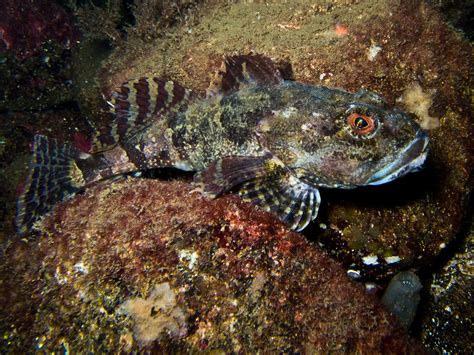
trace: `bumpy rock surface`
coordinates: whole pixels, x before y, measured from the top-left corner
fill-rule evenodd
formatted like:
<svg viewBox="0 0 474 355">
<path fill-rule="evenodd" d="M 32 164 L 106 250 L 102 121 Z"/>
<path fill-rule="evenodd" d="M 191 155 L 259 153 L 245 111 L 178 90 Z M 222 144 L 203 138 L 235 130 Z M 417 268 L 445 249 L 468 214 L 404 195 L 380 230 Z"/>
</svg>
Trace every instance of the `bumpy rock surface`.
<svg viewBox="0 0 474 355">
<path fill-rule="evenodd" d="M 474 300 L 473 296 L 474 284 L 474 226 L 472 226 L 470 234 L 460 250 L 447 264 L 444 268 L 433 276 L 433 281 L 431 285 L 427 304 L 423 307 L 422 334 L 423 342 L 430 348 L 440 353 L 471 353 L 474 345 L 473 327 L 474 313 Z"/>
<path fill-rule="evenodd" d="M 354 91 L 363 87 L 381 94 L 392 104 L 397 104 L 417 114 L 421 124 L 430 129 L 430 154 L 424 171 L 387 185 L 348 191 L 325 190 L 321 193 L 323 201 L 318 221 L 304 232 L 308 238 L 322 242 L 330 252 L 347 266 L 367 276 L 381 278 L 405 268 L 430 264 L 443 248 L 456 236 L 465 212 L 469 190 L 468 180 L 474 166 L 472 158 L 473 144 L 468 72 L 473 65 L 470 45 L 445 23 L 438 12 L 423 2 L 411 1 L 364 1 L 318 2 L 311 4 L 235 4 L 207 6 L 188 14 L 180 25 L 166 29 L 158 41 L 147 44 L 131 40 L 112 55 L 102 74 L 105 91 L 127 79 L 150 75 L 170 77 L 195 90 L 205 90 L 223 55 L 256 52 L 290 64 L 295 80 L 321 85 L 340 87 Z"/>
<path fill-rule="evenodd" d="M 417 350 L 408 346 L 400 329 L 392 325 L 392 319 L 344 277 L 342 270 L 317 248 L 285 230 L 277 220 L 227 197 L 208 204 L 188 192 L 186 185 L 139 181 L 100 186 L 58 208 L 38 239 L 13 238 L 14 187 L 27 160 L 28 143 L 35 132 L 70 140 L 78 123 L 63 120 L 62 112 L 32 115 L 30 120 L 2 113 L 0 136 L 0 233 L 1 247 L 0 270 L 0 348 L 16 352 L 43 349 L 89 351 L 149 349 L 200 350 L 243 350 L 248 349 L 369 352 Z M 317 221 L 305 231 L 306 240 L 322 243 L 325 250 L 352 269 L 351 274 L 383 278 L 409 266 L 430 268 L 435 257 L 454 240 L 466 211 L 473 164 L 472 113 L 468 80 L 473 58 L 470 45 L 444 21 L 438 11 L 419 1 L 319 1 L 308 4 L 285 4 L 205 3 L 189 0 L 170 6 L 161 1 L 144 2 L 133 15 L 136 27 L 103 24 L 109 17 L 95 10 L 85 14 L 108 37 L 111 29 L 127 28 L 127 41 L 117 43 L 112 57 L 103 64 L 101 78 L 96 78 L 96 68 L 109 50 L 83 42 L 74 60 L 76 76 L 70 74 L 70 22 L 64 11 L 47 1 L 20 5 L 10 0 L 10 12 L 30 11 L 41 32 L 20 16 L 7 15 L 22 25 L 11 27 L 0 14 L 0 76 L 7 85 L 0 89 L 0 110 L 40 109 L 71 99 L 80 100 L 82 115 L 98 123 L 103 104 L 95 84 L 99 81 L 104 92 L 128 79 L 150 74 L 175 79 L 192 89 L 205 90 L 223 55 L 257 52 L 275 58 L 289 74 L 290 62 L 294 78 L 308 83 L 340 87 L 354 91 L 362 87 L 382 94 L 391 103 L 398 103 L 420 116 L 420 122 L 430 129 L 431 150 L 425 170 L 385 186 L 349 191 L 322 191 L 323 204 Z M 466 349 L 470 313 L 464 302 L 470 295 L 465 286 L 449 287 L 455 267 L 435 279 L 442 289 L 424 325 L 424 340 L 432 349 Z M 7 34 L 21 31 L 20 41 L 11 42 Z M 50 13 L 27 10 L 45 4 Z M 71 133 L 59 126 L 59 121 L 74 129 Z"/>
<path fill-rule="evenodd" d="M 256 211 L 232 195 L 208 202 L 192 191 L 187 183 L 139 179 L 128 180 L 92 187 L 85 194 L 59 206 L 42 225 L 43 232 L 35 239 L 11 242 L 3 254 L 9 261 L 1 266 L 1 348 L 8 351 L 30 350 L 86 352 L 147 350 L 251 352 L 325 352 L 332 351 L 397 353 L 422 350 L 413 340 L 409 339 L 386 311 L 358 285 L 349 280 L 341 267 L 299 235 L 291 232 L 267 213 Z"/>
</svg>

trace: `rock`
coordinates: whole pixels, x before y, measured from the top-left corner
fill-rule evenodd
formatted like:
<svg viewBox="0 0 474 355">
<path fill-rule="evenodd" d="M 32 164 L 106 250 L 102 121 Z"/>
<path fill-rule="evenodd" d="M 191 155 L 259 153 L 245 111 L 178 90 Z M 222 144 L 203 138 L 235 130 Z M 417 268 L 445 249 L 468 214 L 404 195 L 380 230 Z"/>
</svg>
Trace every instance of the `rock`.
<svg viewBox="0 0 474 355">
<path fill-rule="evenodd" d="M 471 0 L 460 0 L 456 1 L 448 0 L 428 0 L 427 2 L 438 9 L 451 25 L 464 32 L 464 35 L 472 41 L 474 38 L 474 28 L 471 20 L 474 12 L 474 2 Z"/>
<path fill-rule="evenodd" d="M 382 297 L 382 302 L 398 319 L 405 329 L 409 329 L 415 317 L 420 299 L 420 292 L 422 289 L 422 285 L 418 276 L 410 271 L 405 271 L 399 273 L 392 278 Z"/>
<path fill-rule="evenodd" d="M 78 37 L 77 31 L 72 24 L 72 18 L 53 0 L 43 0 L 20 2 L 13 0 L 3 0 L 0 15 L 0 78 L 2 78 L 2 86 L 0 90 L 0 110 L 14 110 L 37 109 L 49 107 L 70 99 L 72 94 L 71 89 L 70 51 Z"/>
<path fill-rule="evenodd" d="M 407 336 L 375 298 L 366 294 L 362 286 L 349 280 L 340 266 L 298 234 L 289 232 L 285 226 L 270 215 L 241 202 L 236 196 L 227 196 L 210 201 L 191 191 L 189 183 L 130 178 L 124 181 L 104 183 L 89 189 L 82 195 L 62 204 L 39 226 L 43 231 L 35 238 L 24 240 L 12 239 L 4 254 L 6 262 L 1 265 L 0 318 L 2 350 L 6 351 L 131 352 L 139 351 L 192 352 L 202 351 L 241 352 L 405 352 L 424 351 L 415 341 Z"/>
<path fill-rule="evenodd" d="M 186 193 L 190 190 L 185 184 L 137 181 L 99 186 L 61 206 L 45 224 L 40 238 L 20 240 L 12 236 L 14 176 L 21 169 L 28 150 L 26 136 L 0 132 L 1 177 L 2 213 L 0 283 L 1 349 L 19 351 L 45 349 L 63 351 L 160 349 L 165 350 L 262 349 L 285 351 L 413 351 L 413 340 L 406 340 L 387 314 L 355 284 L 348 282 L 343 272 L 317 245 L 343 264 L 351 277 L 367 281 L 367 291 L 377 293 L 382 289 L 373 280 L 385 280 L 405 268 L 430 268 L 441 252 L 452 243 L 466 214 L 473 163 L 472 114 L 469 79 L 472 57 L 471 46 L 445 23 L 438 11 L 422 2 L 378 1 L 295 3 L 290 4 L 202 3 L 191 0 L 167 10 L 162 27 L 155 21 L 161 10 L 152 0 L 131 15 L 137 26 L 130 28 L 96 78 L 95 64 L 109 53 L 100 43 L 89 42 L 80 47 L 75 63 L 78 74 L 69 91 L 69 47 L 61 38 L 69 38 L 69 20 L 56 5 L 51 5 L 49 14 L 30 10 L 52 2 L 28 2 L 21 6 L 48 26 L 36 37 L 26 30 L 26 58 L 5 44 L 5 12 L 0 15 L 0 76 L 7 85 L 0 89 L 0 110 L 41 109 L 80 96 L 81 110 L 92 114 L 87 117 L 95 122 L 104 102 L 93 100 L 96 79 L 104 92 L 131 78 L 150 74 L 175 79 L 192 89 L 204 92 L 223 55 L 254 52 L 273 57 L 296 80 L 355 91 L 363 87 L 382 94 L 391 104 L 404 105 L 406 110 L 414 110 L 405 96 L 415 89 L 424 106 L 421 118 L 432 128 L 430 153 L 425 170 L 385 186 L 347 191 L 325 190 L 318 220 L 299 237 L 285 231 L 284 226 L 269 216 L 240 203 L 236 197 L 225 197 L 209 203 Z M 425 326 L 424 341 L 435 349 L 462 349 L 466 318 L 441 317 L 441 307 L 428 316 L 437 322 Z M 452 310 L 452 304 L 470 295 L 463 286 L 442 306 Z M 63 136 L 53 116 L 43 128 L 54 128 L 50 135 Z M 20 7 L 14 0 L 6 0 L 13 12 L 19 13 Z M 28 47 L 34 37 L 45 45 Z M 7 15 L 23 27 L 32 24 Z M 147 326 L 163 329 L 163 333 L 149 332 Z M 459 314 L 470 314 L 459 302 Z M 98 21 L 102 34 L 109 27 Z M 446 319 L 456 326 L 444 327 Z"/>
<path fill-rule="evenodd" d="M 305 237 L 323 244 L 326 249 L 349 269 L 359 270 L 362 278 L 382 280 L 410 267 L 414 269 L 430 265 L 443 248 L 455 238 L 465 214 L 470 188 L 468 181 L 474 165 L 472 152 L 473 146 L 469 80 L 472 57 L 470 45 L 445 23 L 439 12 L 422 2 L 367 1 L 288 5 L 243 3 L 207 5 L 189 15 L 190 21 L 180 22 L 163 30 L 163 37 L 152 43 L 144 43 L 131 39 L 112 54 L 104 64 L 101 77 L 103 85 L 110 89 L 127 79 L 150 75 L 170 77 L 197 91 L 205 91 L 213 73 L 219 66 L 223 55 L 254 52 L 269 56 L 278 62 L 290 64 L 293 77 L 297 80 L 314 84 L 339 87 L 354 91 L 362 87 L 381 94 L 391 103 L 413 110 L 418 106 L 412 103 L 423 102 L 420 120 L 430 130 L 430 153 L 424 170 L 386 185 L 352 190 L 321 190 L 322 204 L 317 221 L 304 231 Z M 371 48 L 380 48 L 370 61 L 367 56 Z"/>
<path fill-rule="evenodd" d="M 472 226 L 470 232 L 460 249 L 441 270 L 434 274 L 427 300 L 423 308 L 423 314 L 421 318 L 421 337 L 426 346 L 439 353 L 471 353 L 474 345 L 474 337 L 472 332 L 474 316 L 474 300 L 473 296 L 474 284 L 474 270 L 473 266 L 474 254 L 474 230 Z"/>
</svg>

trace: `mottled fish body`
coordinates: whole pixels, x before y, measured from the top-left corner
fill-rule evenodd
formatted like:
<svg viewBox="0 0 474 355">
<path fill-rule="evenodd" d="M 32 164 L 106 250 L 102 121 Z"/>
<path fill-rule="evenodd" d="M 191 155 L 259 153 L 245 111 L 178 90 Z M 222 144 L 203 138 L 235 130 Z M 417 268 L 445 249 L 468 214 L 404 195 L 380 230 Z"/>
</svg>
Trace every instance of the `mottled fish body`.
<svg viewBox="0 0 474 355">
<path fill-rule="evenodd" d="M 320 201 L 318 187 L 347 188 L 385 183 L 420 167 L 426 158 L 428 138 L 415 121 L 398 109 L 389 107 L 382 98 L 373 93 L 362 90 L 354 94 L 338 89 L 310 85 L 284 79 L 272 61 L 266 57 L 253 55 L 227 57 L 205 95 L 198 95 L 175 82 L 152 78 L 143 78 L 125 83 L 111 95 L 110 103 L 115 117 L 114 123 L 97 132 L 90 148 L 82 151 L 72 143 L 60 144 L 56 141 L 42 136 L 35 136 L 34 155 L 26 189 L 18 201 L 17 226 L 20 233 L 30 229 L 37 218 L 46 212 L 57 202 L 99 181 L 128 172 L 164 167 L 173 167 L 183 170 L 196 172 L 195 183 L 205 196 L 215 197 L 232 189 L 246 200 L 274 213 L 296 230 L 301 230 L 316 217 Z"/>
</svg>

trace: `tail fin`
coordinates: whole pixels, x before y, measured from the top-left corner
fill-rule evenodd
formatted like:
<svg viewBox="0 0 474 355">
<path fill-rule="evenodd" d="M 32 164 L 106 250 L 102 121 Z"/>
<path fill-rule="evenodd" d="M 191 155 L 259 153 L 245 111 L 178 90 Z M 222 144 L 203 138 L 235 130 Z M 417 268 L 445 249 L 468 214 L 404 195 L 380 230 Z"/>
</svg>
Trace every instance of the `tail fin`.
<svg viewBox="0 0 474 355">
<path fill-rule="evenodd" d="M 84 182 L 81 171 L 76 165 L 75 160 L 80 158 L 81 152 L 76 148 L 68 143 L 63 144 L 54 139 L 50 139 L 41 135 L 34 136 L 33 156 L 30 165 L 29 175 L 26 181 L 24 190 L 18 199 L 17 204 L 16 221 L 17 233 L 22 234 L 30 230 L 35 222 L 43 215 L 50 211 L 56 203 L 74 195 L 84 186 Z"/>
</svg>

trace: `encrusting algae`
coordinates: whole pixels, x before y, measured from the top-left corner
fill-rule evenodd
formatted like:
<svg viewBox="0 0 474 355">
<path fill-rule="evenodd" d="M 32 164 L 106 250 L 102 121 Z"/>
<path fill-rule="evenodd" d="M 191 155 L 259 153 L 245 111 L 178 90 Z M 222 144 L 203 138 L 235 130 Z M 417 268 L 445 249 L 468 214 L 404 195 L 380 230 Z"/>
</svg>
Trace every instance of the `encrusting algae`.
<svg viewBox="0 0 474 355">
<path fill-rule="evenodd" d="M 163 332 L 169 333 L 171 337 L 182 337 L 187 334 L 186 321 L 186 316 L 182 310 L 176 304 L 176 298 L 174 292 L 170 287 L 169 283 L 165 282 L 154 287 L 147 298 L 139 298 L 135 297 L 124 301 L 120 307 L 119 312 L 131 317 L 134 323 L 133 333 L 137 342 L 140 347 L 146 346 L 150 346 L 154 341 L 158 340 Z"/>
<path fill-rule="evenodd" d="M 406 88 L 401 99 L 401 100 L 410 112 L 412 112 L 416 114 L 420 120 L 420 126 L 424 129 L 429 130 L 434 129 L 439 127 L 440 123 L 438 118 L 429 116 L 429 110 L 433 102 L 432 97 L 434 93 L 427 93 L 423 91 L 419 83 L 414 83 Z"/>
</svg>

